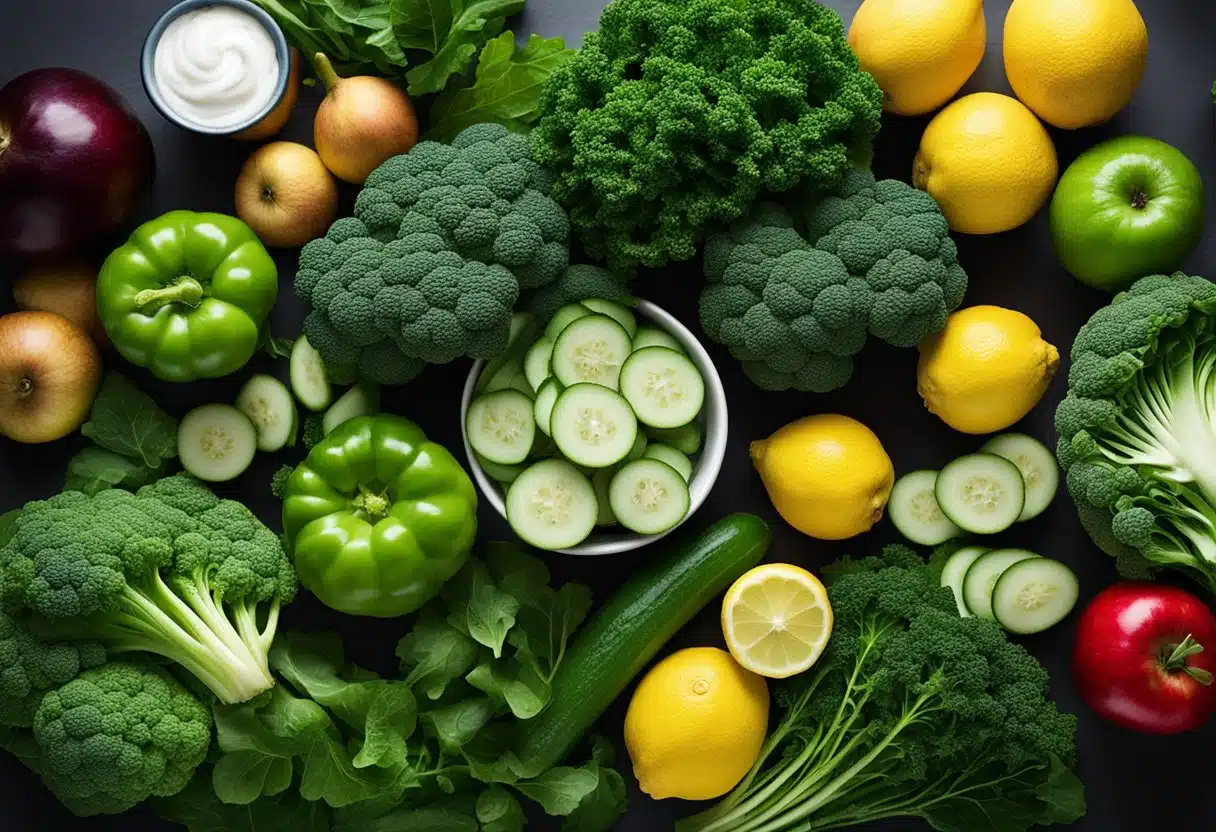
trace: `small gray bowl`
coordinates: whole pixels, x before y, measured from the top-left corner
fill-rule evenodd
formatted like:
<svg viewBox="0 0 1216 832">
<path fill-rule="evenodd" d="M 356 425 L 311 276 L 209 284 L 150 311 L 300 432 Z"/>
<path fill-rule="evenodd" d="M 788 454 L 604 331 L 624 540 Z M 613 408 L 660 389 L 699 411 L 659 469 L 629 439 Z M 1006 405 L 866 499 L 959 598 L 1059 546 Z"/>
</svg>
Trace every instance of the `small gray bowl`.
<svg viewBox="0 0 1216 832">
<path fill-rule="evenodd" d="M 291 51 L 284 32 L 269 14 L 249 0 L 182 0 L 162 15 L 151 28 L 144 42 L 141 57 L 141 76 L 147 95 L 159 112 L 169 121 L 187 130 L 202 134 L 220 136 L 234 136 L 257 125 L 277 108 L 287 91 L 291 68 Z M 185 13 L 214 6 L 228 6 L 248 13 L 265 28 L 274 43 L 279 65 L 279 74 L 274 95 L 262 110 L 245 122 L 222 128 L 209 127 L 192 122 L 171 109 L 162 96 L 155 79 L 155 54 L 161 38 L 168 26 Z"/>
</svg>

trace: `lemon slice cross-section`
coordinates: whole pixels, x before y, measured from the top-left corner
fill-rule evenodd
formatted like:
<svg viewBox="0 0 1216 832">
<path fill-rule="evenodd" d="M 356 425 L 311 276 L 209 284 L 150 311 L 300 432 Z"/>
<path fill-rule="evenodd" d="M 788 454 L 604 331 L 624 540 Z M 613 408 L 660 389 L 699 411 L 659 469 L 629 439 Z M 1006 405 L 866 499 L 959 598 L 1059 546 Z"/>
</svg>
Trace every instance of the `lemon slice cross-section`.
<svg viewBox="0 0 1216 832">
<path fill-rule="evenodd" d="M 753 569 L 738 579 L 726 594 L 722 609 L 722 628 L 730 652 L 743 667 L 768 678 L 786 678 L 805 671 L 814 665 L 827 645 L 833 626 L 833 615 L 826 588 L 814 575 L 802 568 L 787 564 L 764 564 Z"/>
</svg>

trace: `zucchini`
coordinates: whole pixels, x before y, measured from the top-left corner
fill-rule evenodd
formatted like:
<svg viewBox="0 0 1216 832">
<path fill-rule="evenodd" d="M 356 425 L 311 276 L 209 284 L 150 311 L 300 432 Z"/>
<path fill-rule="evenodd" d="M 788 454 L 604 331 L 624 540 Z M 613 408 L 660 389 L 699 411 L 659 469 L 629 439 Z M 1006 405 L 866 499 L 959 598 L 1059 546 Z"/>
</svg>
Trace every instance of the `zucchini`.
<svg viewBox="0 0 1216 832">
<path fill-rule="evenodd" d="M 756 515 L 738 513 L 722 519 L 690 540 L 684 540 L 665 555 L 650 560 L 599 609 L 576 637 L 552 681 L 550 705 L 529 723 L 515 751 L 519 764 L 514 773 L 524 778 L 535 777 L 561 763 L 575 745 L 584 739 L 592 725 L 659 652 L 670 638 L 717 596 L 762 559 L 771 541 L 771 529 Z"/>
</svg>

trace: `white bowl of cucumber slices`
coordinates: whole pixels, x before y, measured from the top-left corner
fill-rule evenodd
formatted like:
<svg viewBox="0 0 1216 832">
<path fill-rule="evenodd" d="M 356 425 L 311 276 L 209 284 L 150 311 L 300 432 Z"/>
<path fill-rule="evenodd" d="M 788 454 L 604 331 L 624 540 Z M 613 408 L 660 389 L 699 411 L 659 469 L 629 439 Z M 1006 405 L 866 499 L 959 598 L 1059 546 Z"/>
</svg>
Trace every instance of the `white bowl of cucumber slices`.
<svg viewBox="0 0 1216 832">
<path fill-rule="evenodd" d="M 514 317 L 509 347 L 497 360 L 476 362 L 464 386 L 460 417 L 469 467 L 485 498 L 524 541 L 537 548 L 584 556 L 610 555 L 639 548 L 674 531 L 705 502 L 720 472 L 727 441 L 727 406 L 722 383 L 707 352 L 691 332 L 669 313 L 645 300 L 615 301 L 589 299 L 562 307 L 543 328 L 524 314 Z"/>
</svg>

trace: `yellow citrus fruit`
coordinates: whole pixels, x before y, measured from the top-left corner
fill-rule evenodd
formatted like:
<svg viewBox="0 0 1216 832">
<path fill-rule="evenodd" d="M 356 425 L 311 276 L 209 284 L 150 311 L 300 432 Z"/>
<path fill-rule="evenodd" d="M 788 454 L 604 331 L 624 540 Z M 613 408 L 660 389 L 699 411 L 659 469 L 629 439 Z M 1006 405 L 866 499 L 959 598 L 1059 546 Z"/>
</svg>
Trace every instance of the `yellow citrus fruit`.
<svg viewBox="0 0 1216 832">
<path fill-rule="evenodd" d="M 953 231 L 971 234 L 992 234 L 1014 229 L 1031 219 L 1050 198 L 1058 175 L 1058 158 L 1049 134 L 1032 112 L 1014 98 L 994 93 L 976 93 L 953 102 L 939 113 L 927 126 L 914 162 L 913 183 L 936 198 Z"/>
<path fill-rule="evenodd" d="M 900 115 L 921 115 L 939 108 L 952 98 L 979 66 L 985 51 L 986 29 L 982 0 L 865 0 L 857 11 L 849 30 L 849 43 L 859 58 L 862 68 L 874 76 L 884 94 L 884 109 Z"/>
<path fill-rule="evenodd" d="M 844 415 L 822 414 L 807 417 L 786 425 L 767 439 L 753 442 L 750 447 L 751 456 L 774 506 L 787 524 L 812 537 L 828 540 L 845 539 L 868 531 L 881 517 L 894 483 L 894 467 L 877 436 L 863 424 Z"/>
<path fill-rule="evenodd" d="M 734 583 L 725 596 L 721 613 L 723 633 L 732 656 L 746 669 L 769 678 L 785 678 L 804 672 L 814 665 L 827 645 L 833 626 L 833 614 L 826 589 L 816 576 L 804 569 L 788 564 L 764 564 L 749 571 Z"/>
<path fill-rule="evenodd" d="M 1040 329 L 1029 317 L 1017 311 L 995 306 L 973 306 L 951 314 L 943 330 L 925 339 L 919 347 L 918 390 L 927 408 L 954 429 L 967 434 L 987 434 L 1010 427 L 1032 410 L 1046 391 L 1059 365 L 1059 354 L 1056 348 L 1044 340 Z"/>
<path fill-rule="evenodd" d="M 768 728 L 769 694 L 765 679 L 741 667 L 728 653 L 714 647 L 683 649 L 660 662 L 643 677 L 630 702 L 625 721 L 625 742 L 642 791 L 656 799 L 708 800 L 724 795 L 740 782 L 758 758 Z"/>
<path fill-rule="evenodd" d="M 1013 0 L 1005 20 L 1003 46 L 1006 75 L 1016 95 L 1044 121 L 1061 128 L 1074 129 L 1106 122 L 1129 103 L 1141 80 L 1148 54 L 1148 30 L 1133 0 Z"/>
</svg>

